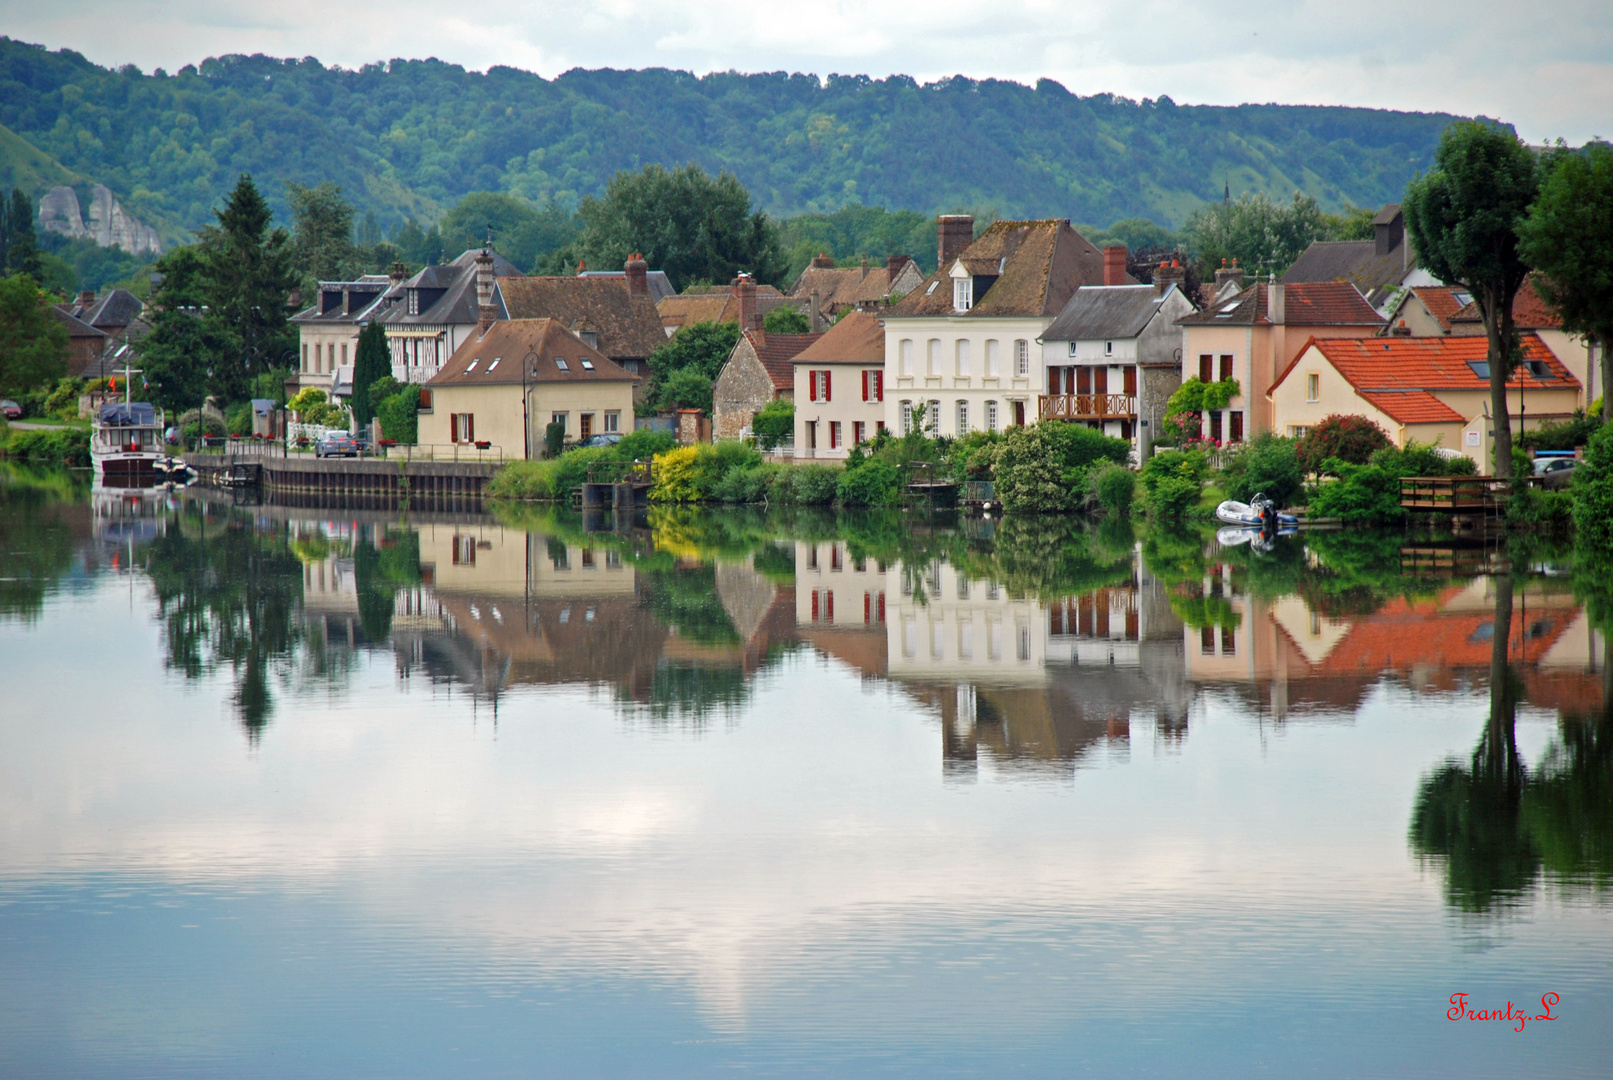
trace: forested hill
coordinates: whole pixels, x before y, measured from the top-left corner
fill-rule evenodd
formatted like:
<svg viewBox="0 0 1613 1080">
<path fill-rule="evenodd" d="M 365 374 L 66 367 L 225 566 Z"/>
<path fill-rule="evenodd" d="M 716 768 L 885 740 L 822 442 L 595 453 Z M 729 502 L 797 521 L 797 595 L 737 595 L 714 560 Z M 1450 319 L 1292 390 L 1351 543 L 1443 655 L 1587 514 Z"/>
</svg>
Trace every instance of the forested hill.
<svg viewBox="0 0 1613 1080">
<path fill-rule="evenodd" d="M 1371 207 L 1396 198 L 1414 172 L 1427 166 L 1439 133 L 1453 117 L 1363 109 L 1261 105 L 1212 107 L 1072 94 L 1056 83 L 1020 84 L 957 78 L 922 86 L 910 78 L 727 73 L 699 77 L 666 69 L 573 71 L 552 80 L 501 66 L 481 75 L 437 60 L 395 61 L 350 71 L 305 61 L 229 55 L 172 73 L 100 68 L 71 50 L 54 52 L 0 37 L 0 121 L 67 169 L 111 187 L 133 214 L 161 226 L 196 229 L 241 171 L 252 173 L 285 219 L 285 181 L 340 183 L 354 204 L 389 226 L 409 214 L 427 221 L 468 191 L 495 190 L 568 205 L 601 189 L 617 169 L 692 161 L 736 174 L 770 214 L 825 211 L 853 202 L 932 213 L 969 207 L 1011 216 L 1061 216 L 1101 225 L 1134 215 L 1177 226 L 1195 206 L 1224 192 L 1264 191 L 1282 198 L 1301 188 L 1332 209 L 1347 203 Z"/>
</svg>

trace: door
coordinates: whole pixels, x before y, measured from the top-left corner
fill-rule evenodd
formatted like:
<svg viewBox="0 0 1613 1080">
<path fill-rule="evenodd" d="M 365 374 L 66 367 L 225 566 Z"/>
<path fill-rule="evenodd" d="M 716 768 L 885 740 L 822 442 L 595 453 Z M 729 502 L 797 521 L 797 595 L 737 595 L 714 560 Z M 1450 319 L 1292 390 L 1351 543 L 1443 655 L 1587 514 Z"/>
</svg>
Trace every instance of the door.
<svg viewBox="0 0 1613 1080">
<path fill-rule="evenodd" d="M 1229 442 L 1241 442 L 1243 438 L 1243 413 L 1240 409 L 1228 412 L 1229 430 Z"/>
<path fill-rule="evenodd" d="M 1108 367 L 1098 367 L 1093 369 L 1093 385 L 1092 392 L 1096 395 L 1106 395 L 1108 391 L 1107 381 L 1108 375 Z"/>
<path fill-rule="evenodd" d="M 1075 367 L 1075 394 L 1090 394 L 1092 390 L 1092 367 Z"/>
<path fill-rule="evenodd" d="M 588 413 L 582 413 L 579 418 L 580 424 L 580 440 L 587 440 L 593 433 L 593 426 L 594 414 Z"/>
<path fill-rule="evenodd" d="M 1025 404 L 1021 401 L 1014 401 L 1013 408 L 1014 422 L 1016 426 L 1025 426 Z"/>
</svg>

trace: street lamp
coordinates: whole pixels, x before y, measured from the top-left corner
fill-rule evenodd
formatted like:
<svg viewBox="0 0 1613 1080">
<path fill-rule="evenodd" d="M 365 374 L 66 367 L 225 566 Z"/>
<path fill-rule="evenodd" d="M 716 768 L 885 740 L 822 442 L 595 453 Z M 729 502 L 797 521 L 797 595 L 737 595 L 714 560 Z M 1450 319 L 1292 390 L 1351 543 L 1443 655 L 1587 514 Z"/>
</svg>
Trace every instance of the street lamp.
<svg viewBox="0 0 1613 1080">
<path fill-rule="evenodd" d="M 522 362 L 523 418 L 524 458 L 529 460 L 531 456 L 528 383 L 530 377 L 535 375 L 535 366 L 539 359 L 535 351 L 529 349 Z"/>
</svg>

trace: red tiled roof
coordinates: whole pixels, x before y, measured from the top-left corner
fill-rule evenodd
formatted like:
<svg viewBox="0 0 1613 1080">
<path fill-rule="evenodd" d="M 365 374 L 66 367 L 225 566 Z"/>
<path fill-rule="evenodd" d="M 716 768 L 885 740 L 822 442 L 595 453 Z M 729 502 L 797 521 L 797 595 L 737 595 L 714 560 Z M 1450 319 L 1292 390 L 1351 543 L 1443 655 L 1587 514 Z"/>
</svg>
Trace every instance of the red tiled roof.
<svg viewBox="0 0 1613 1080">
<path fill-rule="evenodd" d="M 1301 282 L 1281 286 L 1284 291 L 1285 325 L 1296 326 L 1383 325 L 1383 320 L 1353 285 L 1346 282 Z M 1269 315 L 1270 285 L 1261 283 L 1250 286 L 1233 299 L 1179 319 L 1178 325 L 1272 325 Z"/>
<path fill-rule="evenodd" d="M 1470 364 L 1487 360 L 1487 339 L 1480 337 L 1311 339 L 1273 384 L 1273 392 L 1312 348 L 1318 351 L 1357 391 L 1488 390 L 1489 378 L 1480 376 Z M 1506 385 L 1531 389 L 1578 389 L 1580 384 L 1536 334 L 1523 334 L 1521 341 L 1524 359 L 1546 365 L 1547 377 L 1539 378 L 1522 365 L 1514 369 Z"/>
<path fill-rule="evenodd" d="M 1458 302 L 1455 289 L 1445 286 L 1424 286 L 1411 288 L 1414 294 L 1445 331 L 1449 332 L 1452 317 L 1463 309 L 1463 305 Z"/>
<path fill-rule="evenodd" d="M 794 363 L 815 364 L 854 364 L 864 366 L 881 366 L 884 360 L 884 333 L 878 316 L 862 311 L 850 311 L 816 341 L 794 358 Z"/>
<path fill-rule="evenodd" d="M 1401 424 L 1437 423 L 1465 423 L 1467 418 L 1425 390 L 1399 391 L 1374 391 L 1357 390 L 1358 395 Z"/>
<path fill-rule="evenodd" d="M 744 336 L 751 345 L 777 390 L 793 390 L 794 382 L 793 361 L 797 355 L 824 336 L 823 334 L 769 334 L 762 331 L 747 331 Z"/>
<path fill-rule="evenodd" d="M 1536 276 L 1532 274 L 1516 295 L 1513 307 L 1513 316 L 1516 327 L 1523 330 L 1532 329 L 1556 329 L 1562 326 L 1561 318 L 1557 311 L 1546 302 L 1539 292 Z M 1452 315 L 1449 321 L 1455 323 L 1482 323 L 1482 316 L 1475 300 Z"/>
<path fill-rule="evenodd" d="M 1494 626 L 1493 611 L 1444 611 L 1444 607 L 1460 589 L 1446 589 L 1438 599 L 1409 601 L 1395 598 L 1374 614 L 1355 621 L 1348 632 L 1314 670 L 1324 672 L 1411 670 L 1415 665 L 1436 668 L 1486 668 L 1490 664 Z M 1529 626 L 1521 606 L 1514 609 L 1509 630 L 1512 642 L 1510 662 L 1520 666 L 1535 666 L 1573 621 L 1558 610 L 1549 616 L 1550 627 L 1543 632 Z"/>
</svg>

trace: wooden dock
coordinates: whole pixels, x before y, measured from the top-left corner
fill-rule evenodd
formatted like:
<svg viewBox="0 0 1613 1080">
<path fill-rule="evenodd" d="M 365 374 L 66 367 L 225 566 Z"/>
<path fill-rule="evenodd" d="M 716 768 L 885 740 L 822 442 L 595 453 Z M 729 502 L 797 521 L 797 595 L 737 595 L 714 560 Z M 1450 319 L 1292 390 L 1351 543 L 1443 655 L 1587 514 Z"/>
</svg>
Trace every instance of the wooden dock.
<svg viewBox="0 0 1613 1080">
<path fill-rule="evenodd" d="M 1512 480 L 1481 476 L 1455 477 L 1407 477 L 1400 480 L 1400 505 L 1404 509 L 1418 512 L 1489 516 L 1503 511 L 1511 494 Z"/>
</svg>

